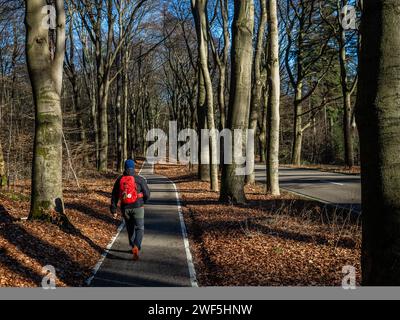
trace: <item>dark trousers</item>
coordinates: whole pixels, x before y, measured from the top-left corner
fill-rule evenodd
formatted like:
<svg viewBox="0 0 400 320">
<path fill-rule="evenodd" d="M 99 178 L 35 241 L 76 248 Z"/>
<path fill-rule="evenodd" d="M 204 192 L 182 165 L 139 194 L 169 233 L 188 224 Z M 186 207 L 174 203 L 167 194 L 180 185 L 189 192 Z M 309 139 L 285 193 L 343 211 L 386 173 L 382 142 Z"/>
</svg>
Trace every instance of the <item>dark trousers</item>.
<svg viewBox="0 0 400 320">
<path fill-rule="evenodd" d="M 124 217 L 129 239 L 129 242 L 132 247 L 137 246 L 141 250 L 142 243 L 144 234 L 144 208 L 137 208 L 133 209 L 125 209 L 123 215 Z"/>
</svg>

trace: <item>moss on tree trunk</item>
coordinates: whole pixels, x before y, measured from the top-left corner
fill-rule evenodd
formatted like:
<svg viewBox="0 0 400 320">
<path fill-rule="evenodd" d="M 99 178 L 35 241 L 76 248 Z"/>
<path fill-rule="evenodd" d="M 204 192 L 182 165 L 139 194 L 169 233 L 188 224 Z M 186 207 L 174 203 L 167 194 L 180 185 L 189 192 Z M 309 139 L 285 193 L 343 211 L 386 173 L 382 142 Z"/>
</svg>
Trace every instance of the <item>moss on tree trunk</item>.
<svg viewBox="0 0 400 320">
<path fill-rule="evenodd" d="M 57 24 L 57 36 L 54 49 L 50 43 L 49 30 L 44 23 L 46 16 L 42 9 L 48 3 L 44 0 L 26 0 L 26 52 L 29 74 L 32 86 L 35 109 L 35 130 L 33 164 L 32 171 L 31 204 L 29 219 L 37 219 L 51 222 L 66 227 L 69 223 L 64 211 L 62 188 L 62 123 L 61 100 L 63 65 L 65 50 L 65 24 L 64 1 L 56 0 Z"/>
</svg>

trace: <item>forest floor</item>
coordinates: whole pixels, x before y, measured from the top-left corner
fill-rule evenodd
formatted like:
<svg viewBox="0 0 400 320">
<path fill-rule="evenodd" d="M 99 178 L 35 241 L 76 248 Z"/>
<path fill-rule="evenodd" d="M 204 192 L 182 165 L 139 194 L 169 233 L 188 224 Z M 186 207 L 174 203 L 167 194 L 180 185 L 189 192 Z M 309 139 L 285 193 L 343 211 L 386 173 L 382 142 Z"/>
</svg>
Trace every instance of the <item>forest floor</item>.
<svg viewBox="0 0 400 320">
<path fill-rule="evenodd" d="M 35 287 L 40 286 L 44 275 L 42 268 L 48 265 L 54 266 L 56 272 L 56 286 L 84 286 L 86 279 L 90 276 L 92 269 L 98 261 L 111 238 L 115 235 L 120 222 L 114 220 L 109 212 L 110 196 L 115 175 L 111 174 L 107 177 L 94 174 L 91 178 L 80 180 L 81 187 L 79 190 L 74 183 L 64 182 L 64 198 L 67 215 L 75 228 L 73 231 L 63 231 L 57 226 L 42 222 L 34 222 L 25 220 L 29 213 L 30 186 L 28 182 L 19 182 L 14 192 L 0 191 L 0 287 Z"/>
<path fill-rule="evenodd" d="M 166 175 L 177 184 L 183 203 L 183 211 L 188 230 L 192 252 L 200 286 L 340 286 L 344 276 L 342 272 L 343 267 L 350 265 L 356 268 L 359 281 L 360 265 L 361 230 L 359 220 L 341 209 L 337 209 L 287 193 L 283 193 L 280 197 L 273 197 L 267 194 L 263 185 L 247 186 L 246 192 L 249 203 L 244 206 L 235 206 L 218 203 L 219 193 L 209 192 L 209 183 L 196 181 L 196 175 L 190 172 L 187 166 L 157 165 L 156 174 Z"/>
</svg>

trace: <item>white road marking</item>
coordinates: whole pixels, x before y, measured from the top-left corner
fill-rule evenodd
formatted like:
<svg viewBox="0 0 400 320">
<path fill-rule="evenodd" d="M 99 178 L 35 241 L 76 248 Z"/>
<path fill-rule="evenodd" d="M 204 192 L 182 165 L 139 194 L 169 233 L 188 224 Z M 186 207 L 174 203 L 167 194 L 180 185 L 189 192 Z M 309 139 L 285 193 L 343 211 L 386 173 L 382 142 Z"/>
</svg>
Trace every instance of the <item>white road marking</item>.
<svg viewBox="0 0 400 320">
<path fill-rule="evenodd" d="M 344 186 L 344 184 L 330 181 L 324 180 L 320 180 L 320 182 L 327 183 L 340 186 Z"/>
<path fill-rule="evenodd" d="M 110 250 L 114 244 L 116 240 L 125 226 L 125 224 L 126 223 L 122 222 L 118 229 L 116 234 L 106 248 L 102 255 L 100 259 L 94 268 L 92 272 L 92 276 L 88 279 L 87 278 L 86 284 L 89 286 L 95 277 L 95 276 L 99 270 L 108 254 Z"/>
<path fill-rule="evenodd" d="M 194 287 L 198 287 L 198 283 L 192 255 L 190 249 L 189 241 L 188 239 L 187 230 L 182 212 L 182 208 L 180 198 L 177 189 L 176 185 L 173 181 L 168 178 L 167 178 L 173 186 L 175 190 L 176 199 L 180 221 L 184 243 L 184 245 L 186 253 L 187 262 L 189 271 L 191 286 Z"/>
<path fill-rule="evenodd" d="M 122 281 L 115 280 L 104 278 L 99 277 L 95 277 L 95 279 L 96 279 L 107 282 L 120 285 L 127 287 L 132 287 L 132 283 L 130 283 Z"/>
<path fill-rule="evenodd" d="M 178 206 L 178 211 L 184 244 L 189 272 L 190 278 L 190 282 L 192 287 L 198 287 L 198 285 L 195 268 L 194 266 L 193 259 L 190 249 L 189 241 L 188 239 L 187 230 L 182 212 L 182 208 L 178 190 L 175 183 L 167 177 L 164 177 L 173 185 L 175 192 L 176 202 L 177 208 Z M 154 164 L 152 164 L 151 169 L 151 174 L 154 174 Z"/>
</svg>

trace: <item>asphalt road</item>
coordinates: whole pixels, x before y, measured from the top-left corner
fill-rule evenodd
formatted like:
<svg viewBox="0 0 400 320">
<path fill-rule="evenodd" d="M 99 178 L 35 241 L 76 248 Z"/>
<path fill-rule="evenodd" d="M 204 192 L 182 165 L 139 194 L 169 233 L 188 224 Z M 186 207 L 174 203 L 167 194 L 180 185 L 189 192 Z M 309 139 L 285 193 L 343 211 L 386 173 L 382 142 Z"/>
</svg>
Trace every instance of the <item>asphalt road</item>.
<svg viewBox="0 0 400 320">
<path fill-rule="evenodd" d="M 145 235 L 140 260 L 136 262 L 132 260 L 132 256 L 129 245 L 127 232 L 125 227 L 117 238 L 90 284 L 94 287 L 184 287 L 192 285 L 182 233 L 182 229 L 179 215 L 176 190 L 174 186 L 167 178 L 152 174 L 152 170 L 144 169 L 142 175 L 147 179 L 151 192 L 151 199 L 145 209 Z"/>
<path fill-rule="evenodd" d="M 326 172 L 311 169 L 293 168 L 280 168 L 280 185 L 282 189 L 289 191 L 324 202 L 342 207 L 351 208 L 357 212 L 361 212 L 361 181 L 360 176 L 354 175 L 349 175 Z M 256 165 L 256 181 L 265 182 L 266 176 L 266 172 L 265 165 Z"/>
</svg>

